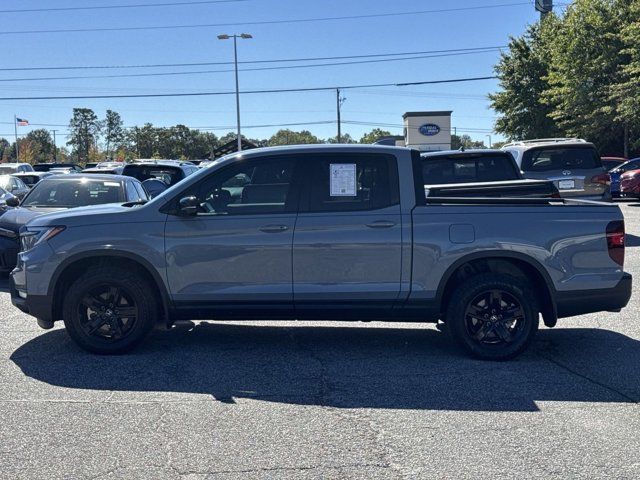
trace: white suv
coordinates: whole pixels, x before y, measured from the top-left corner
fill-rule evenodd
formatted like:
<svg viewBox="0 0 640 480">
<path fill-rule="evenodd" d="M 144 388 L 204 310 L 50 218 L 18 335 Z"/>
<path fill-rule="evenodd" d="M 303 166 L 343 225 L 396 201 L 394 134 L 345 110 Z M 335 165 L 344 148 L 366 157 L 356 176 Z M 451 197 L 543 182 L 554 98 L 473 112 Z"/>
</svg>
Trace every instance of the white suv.
<svg viewBox="0 0 640 480">
<path fill-rule="evenodd" d="M 611 200 L 610 178 L 603 167 L 598 153 L 594 145 L 582 139 L 572 138 L 553 138 L 528 140 L 515 142 L 504 145 L 502 149 L 512 154 L 517 164 L 525 178 L 536 179 L 547 179 L 553 181 L 562 197 L 578 197 L 596 200 Z"/>
</svg>

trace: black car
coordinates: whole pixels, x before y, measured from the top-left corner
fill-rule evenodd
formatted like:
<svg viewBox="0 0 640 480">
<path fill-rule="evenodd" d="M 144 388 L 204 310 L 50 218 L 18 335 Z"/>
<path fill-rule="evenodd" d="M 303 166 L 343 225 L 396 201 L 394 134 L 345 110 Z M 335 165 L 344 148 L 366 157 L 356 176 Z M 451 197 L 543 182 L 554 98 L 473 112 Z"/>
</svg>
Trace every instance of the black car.
<svg viewBox="0 0 640 480">
<path fill-rule="evenodd" d="M 30 191 L 30 188 L 19 178 L 13 175 L 0 175 L 0 188 L 1 188 L 9 192 L 19 199 L 24 198 L 26 194 Z"/>
<path fill-rule="evenodd" d="M 122 175 L 133 177 L 142 182 L 151 179 L 157 179 L 163 182 L 168 186 L 172 186 L 199 170 L 197 166 L 190 162 L 185 162 L 170 160 L 159 160 L 157 161 L 144 161 L 127 164 L 122 171 Z"/>
<path fill-rule="evenodd" d="M 505 151 L 489 149 L 478 150 L 463 150 L 421 153 L 423 180 L 426 185 L 439 185 L 516 180 L 524 179 L 511 154 Z"/>
<path fill-rule="evenodd" d="M 7 205 L 14 207 L 7 210 L 0 217 L 0 271 L 9 271 L 15 267 L 17 258 L 19 234 L 20 228 L 33 218 L 43 214 L 77 207 L 103 204 L 147 201 L 149 198 L 141 183 L 134 178 L 111 175 L 85 175 L 72 174 L 68 175 L 53 175 L 37 183 L 19 205 L 17 201 L 9 199 Z"/>
<path fill-rule="evenodd" d="M 27 187 L 31 188 L 37 183 L 44 178 L 45 178 L 50 176 L 54 174 L 50 172 L 39 172 L 33 171 L 35 172 L 17 173 L 11 176 L 18 178 L 24 182 Z"/>
<path fill-rule="evenodd" d="M 82 168 L 76 164 L 70 163 L 41 163 L 33 165 L 33 169 L 38 172 L 47 172 L 52 169 L 59 168 L 71 168 L 74 172 L 78 173 L 82 171 Z"/>
</svg>

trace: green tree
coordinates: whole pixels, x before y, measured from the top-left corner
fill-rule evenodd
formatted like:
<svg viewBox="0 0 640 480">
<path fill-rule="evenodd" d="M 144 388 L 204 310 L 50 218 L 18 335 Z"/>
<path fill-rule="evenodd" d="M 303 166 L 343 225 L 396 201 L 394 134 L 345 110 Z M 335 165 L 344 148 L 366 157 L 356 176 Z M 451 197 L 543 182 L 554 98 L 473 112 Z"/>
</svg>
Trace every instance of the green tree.
<svg viewBox="0 0 640 480">
<path fill-rule="evenodd" d="M 36 129 L 28 133 L 25 138 L 31 142 L 35 157 L 35 162 L 45 162 L 52 161 L 54 156 L 54 146 L 53 139 L 49 131 L 45 129 Z"/>
<path fill-rule="evenodd" d="M 4 138 L 0 138 L 0 161 L 4 162 L 8 162 L 10 158 L 11 154 L 11 145 L 9 141 Z"/>
<path fill-rule="evenodd" d="M 559 136 L 561 132 L 550 115 L 553 110 L 551 106 L 542 102 L 542 96 L 549 88 L 547 77 L 550 66 L 549 50 L 551 41 L 550 33 L 554 30 L 558 22 L 557 18 L 548 14 L 544 21 L 530 26 L 522 37 L 510 39 L 508 51 L 502 54 L 499 63 L 494 67 L 499 80 L 500 92 L 489 95 L 492 107 L 500 115 L 495 123 L 495 130 L 513 140 L 554 137 Z"/>
<path fill-rule="evenodd" d="M 106 155 L 109 159 L 112 148 L 116 150 L 122 145 L 125 137 L 125 133 L 121 116 L 116 112 L 112 110 L 107 110 L 103 124 L 106 146 Z"/>
<path fill-rule="evenodd" d="M 343 134 L 341 134 L 339 142 L 336 137 L 329 137 L 326 141 L 326 143 L 334 144 L 338 143 L 343 144 L 351 144 L 358 143 L 347 133 Z"/>
<path fill-rule="evenodd" d="M 90 151 L 94 148 L 97 143 L 100 132 L 100 123 L 97 116 L 93 110 L 86 108 L 74 108 L 72 118 L 69 125 L 70 132 L 67 144 L 72 147 L 75 158 L 78 163 L 84 163 L 88 160 Z"/>
<path fill-rule="evenodd" d="M 624 132 L 624 155 L 629 157 L 629 148 L 636 150 L 640 149 L 640 107 L 640 2 L 617 2 L 616 15 L 624 17 L 617 21 L 622 25 L 619 34 L 622 45 L 621 55 L 627 55 L 627 62 L 620 66 L 618 81 L 611 88 L 611 99 L 617 105 L 616 120 L 623 124 Z"/>
<path fill-rule="evenodd" d="M 470 149 L 487 148 L 483 141 L 475 141 L 467 134 L 459 135 L 451 135 L 451 145 L 452 149 L 456 150 L 462 147 L 465 149 Z"/>
<path fill-rule="evenodd" d="M 390 131 L 383 130 L 379 128 L 374 128 L 372 131 L 365 134 L 360 139 L 359 143 L 364 144 L 372 144 L 379 140 L 380 138 L 391 135 Z"/>
<path fill-rule="evenodd" d="M 134 127 L 130 129 L 127 136 L 128 136 L 134 158 L 152 158 L 154 155 L 157 147 L 158 137 L 157 129 L 150 123 L 146 123 L 141 127 Z"/>
<path fill-rule="evenodd" d="M 319 139 L 308 131 L 304 130 L 298 132 L 287 129 L 281 129 L 274 134 L 268 141 L 269 146 L 285 145 L 314 144 L 320 143 Z"/>
<path fill-rule="evenodd" d="M 550 50 L 551 62 L 548 77 L 549 88 L 543 96 L 544 102 L 552 108 L 550 116 L 566 134 L 596 141 L 602 151 L 623 151 L 625 123 L 621 120 L 617 102 L 612 97 L 612 91 L 619 73 L 629 61 L 620 34 L 626 21 L 622 13 L 626 10 L 627 0 L 577 0 L 568 7 L 561 22 L 554 30 Z"/>
</svg>

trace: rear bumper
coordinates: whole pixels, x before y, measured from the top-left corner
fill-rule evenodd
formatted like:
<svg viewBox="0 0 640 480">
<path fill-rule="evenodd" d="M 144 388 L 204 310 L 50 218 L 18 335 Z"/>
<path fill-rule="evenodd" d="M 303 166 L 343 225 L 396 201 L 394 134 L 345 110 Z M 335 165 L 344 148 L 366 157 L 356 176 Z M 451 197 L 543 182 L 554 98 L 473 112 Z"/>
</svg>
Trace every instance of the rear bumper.
<svg viewBox="0 0 640 480">
<path fill-rule="evenodd" d="M 556 298 L 558 318 L 561 318 L 585 314 L 603 311 L 619 311 L 626 306 L 631 296 L 632 286 L 632 277 L 629 273 L 624 273 L 622 278 L 615 287 L 606 289 L 595 289 L 571 291 L 560 291 L 556 292 Z"/>
</svg>

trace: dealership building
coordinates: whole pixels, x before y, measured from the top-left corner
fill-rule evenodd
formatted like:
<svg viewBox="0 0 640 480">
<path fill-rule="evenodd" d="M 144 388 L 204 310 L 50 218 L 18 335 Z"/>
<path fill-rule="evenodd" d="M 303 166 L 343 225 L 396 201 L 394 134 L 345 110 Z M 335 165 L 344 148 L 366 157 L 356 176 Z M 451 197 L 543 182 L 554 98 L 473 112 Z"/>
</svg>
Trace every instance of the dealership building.
<svg viewBox="0 0 640 480">
<path fill-rule="evenodd" d="M 380 144 L 400 146 L 405 146 L 422 151 L 438 151 L 451 149 L 451 117 L 452 111 L 420 111 L 418 112 L 406 112 L 403 116 L 403 120 L 404 132 L 403 136 L 391 136 L 382 138 L 376 143 Z"/>
</svg>

